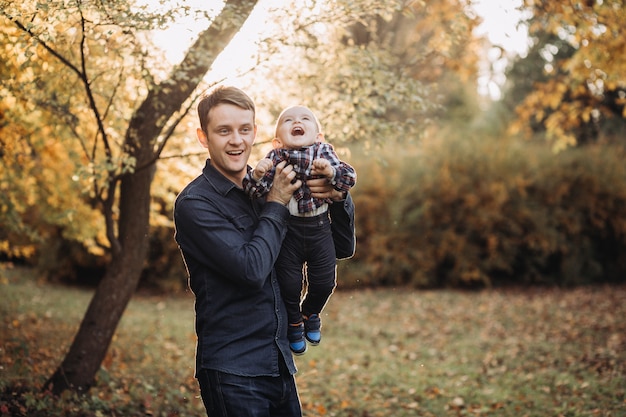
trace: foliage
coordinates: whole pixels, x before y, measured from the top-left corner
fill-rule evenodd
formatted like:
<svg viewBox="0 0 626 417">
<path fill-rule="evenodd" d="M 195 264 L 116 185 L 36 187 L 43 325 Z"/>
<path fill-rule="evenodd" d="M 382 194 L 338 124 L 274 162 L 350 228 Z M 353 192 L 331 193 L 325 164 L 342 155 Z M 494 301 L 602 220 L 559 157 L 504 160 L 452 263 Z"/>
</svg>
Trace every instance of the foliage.
<svg viewBox="0 0 626 417">
<path fill-rule="evenodd" d="M 189 6 L 180 5 L 169 10 L 149 11 L 147 6 L 132 2 L 100 3 L 68 1 L 43 3 L 34 1 L 3 2 L 0 15 L 2 67 L 0 126 L 3 165 L 0 169 L 1 188 L 8 191 L 0 199 L 3 215 L 0 239 L 1 255 L 36 263 L 53 278 L 73 276 L 71 269 L 83 266 L 101 266 L 107 262 L 107 255 L 117 238 L 113 223 L 119 219 L 119 208 L 115 207 L 116 189 L 122 177 L 135 171 L 137 161 L 130 142 L 124 136 L 138 104 L 146 96 L 152 83 L 160 82 L 167 68 L 161 52 L 150 44 L 146 35 L 149 30 L 166 26 L 175 19 L 190 12 Z M 152 139 L 147 131 L 142 133 L 158 155 L 178 121 L 173 117 L 162 134 Z M 59 265 L 58 248 L 72 246 L 75 257 Z M 183 70 L 176 74 L 182 84 Z M 161 84 L 158 89 L 165 90 L 167 84 Z"/>
<path fill-rule="evenodd" d="M 146 70 L 146 51 L 138 39 L 142 30 L 167 21 L 168 17 L 133 11 L 125 2 L 98 9 L 96 5 L 70 1 L 58 4 L 28 1 L 4 6 L 0 23 L 3 27 L 3 60 L 2 95 L 7 106 L 2 113 L 3 168 L 0 176 L 2 183 L 12 185 L 2 209 L 7 215 L 2 227 L 8 232 L 3 245 L 3 253 L 39 263 L 42 269 L 54 273 L 67 267 L 56 263 L 59 247 L 79 241 L 83 248 L 73 262 L 78 265 L 89 262 L 85 258 L 106 256 L 111 245 L 101 217 L 103 210 L 113 217 L 110 201 L 115 198 L 115 185 L 121 176 L 134 170 L 136 161 L 123 144 L 125 126 L 139 97 L 145 94 L 150 77 Z M 136 65 L 128 64 L 135 59 Z"/>
<path fill-rule="evenodd" d="M 360 176 L 358 187 L 354 194 L 357 211 L 357 253 L 351 262 L 340 264 L 339 279 L 345 286 L 407 284 L 418 287 L 465 286 L 487 286 L 518 283 L 525 284 L 575 285 L 607 281 L 623 282 L 626 275 L 624 256 L 626 252 L 626 168 L 623 163 L 624 149 L 616 147 L 598 147 L 573 150 L 554 156 L 547 147 L 500 139 L 450 136 L 446 138 L 432 139 L 413 152 L 391 152 L 389 168 L 363 165 L 362 158 L 355 158 L 355 167 Z"/>
<path fill-rule="evenodd" d="M 312 417 L 403 416 L 445 417 L 464 416 L 617 416 L 626 413 L 626 322 L 625 286 L 584 287 L 572 290 L 556 289 L 519 289 L 472 292 L 450 291 L 419 291 L 403 288 L 356 292 L 336 291 L 324 312 L 324 337 L 320 346 L 309 349 L 306 355 L 296 359 L 299 371 L 296 377 L 305 415 Z M 0 305 L 0 362 L 4 365 L 0 377 L 0 416 L 26 416 L 151 416 L 159 417 L 204 415 L 193 373 L 195 338 L 193 331 L 193 299 L 189 294 L 173 298 L 139 295 L 130 304 L 99 374 L 96 389 L 84 396 L 67 394 L 57 399 L 40 392 L 41 376 L 53 369 L 89 299 L 89 291 L 65 287 L 35 284 L 30 269 L 0 269 L 0 285 L 7 301 Z"/>
<path fill-rule="evenodd" d="M 620 134 L 615 138 L 603 134 L 612 119 L 618 121 L 623 130 L 626 117 L 626 80 L 623 69 L 626 65 L 626 40 L 620 33 L 621 24 L 626 18 L 626 11 L 622 0 L 557 2 L 540 0 L 526 0 L 523 5 L 533 13 L 529 23 L 529 32 L 536 42 L 546 42 L 539 46 L 544 62 L 543 67 L 538 69 L 547 72 L 547 78 L 538 82 L 517 109 L 519 120 L 511 128 L 513 132 L 526 130 L 535 124 L 541 125 L 547 131 L 547 136 L 556 151 L 581 143 L 623 139 Z M 568 50 L 564 57 L 557 57 L 564 49 Z"/>
<path fill-rule="evenodd" d="M 18 54 L 16 48 L 20 41 L 18 30 L 8 26 L 3 18 L 2 44 L 6 45 L 2 54 L 0 95 L 4 98 L 0 103 L 0 159 L 0 186 L 3 191 L 0 196 L 1 210 L 3 214 L 2 229 L 0 236 L 0 252 L 10 257 L 30 259 L 41 245 L 51 240 L 65 239 L 81 241 L 90 251 L 103 255 L 100 246 L 105 239 L 99 234 L 97 214 L 83 197 L 83 191 L 90 186 L 85 180 L 77 175 L 82 162 L 80 146 L 63 138 L 73 137 L 72 130 L 57 120 L 75 120 L 75 116 L 69 113 L 69 103 L 78 92 L 76 83 L 65 83 L 67 97 L 49 93 L 67 73 L 57 62 L 42 52 L 42 48 L 34 48 Z M 43 72 L 44 76 L 37 76 L 37 72 Z"/>
<path fill-rule="evenodd" d="M 356 2 L 350 1 L 331 2 L 323 1 L 313 2 L 310 9 L 295 7 L 287 10 L 288 15 L 279 21 L 274 36 L 270 34 L 264 44 L 263 56 L 268 56 L 267 62 L 255 70 L 265 80 L 262 84 L 251 82 L 249 89 L 262 99 L 269 112 L 276 115 L 289 103 L 301 102 L 313 108 L 321 121 L 328 140 L 335 145 L 358 142 L 371 149 L 377 149 L 390 142 L 416 142 L 441 103 L 445 86 L 439 86 L 451 75 L 467 80 L 476 75 L 476 42 L 472 36 L 472 29 L 478 23 L 465 13 L 466 0 L 454 0 L 438 3 L 394 1 Z M 285 33 L 293 34 L 285 39 Z"/>
</svg>

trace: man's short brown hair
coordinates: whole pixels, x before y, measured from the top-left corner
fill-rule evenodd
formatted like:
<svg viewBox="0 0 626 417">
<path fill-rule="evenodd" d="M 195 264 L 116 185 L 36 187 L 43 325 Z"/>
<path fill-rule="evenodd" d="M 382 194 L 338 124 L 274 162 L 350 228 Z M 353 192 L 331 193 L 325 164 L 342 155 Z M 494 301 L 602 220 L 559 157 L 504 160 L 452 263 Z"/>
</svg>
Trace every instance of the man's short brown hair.
<svg viewBox="0 0 626 417">
<path fill-rule="evenodd" d="M 200 101 L 197 108 L 201 128 L 204 133 L 208 135 L 207 128 L 209 121 L 209 114 L 210 110 L 220 104 L 231 104 L 246 110 L 251 110 L 253 114 L 253 121 L 255 117 L 255 106 L 253 100 L 244 92 L 238 88 L 230 86 L 218 86 L 209 93 L 203 96 Z"/>
</svg>

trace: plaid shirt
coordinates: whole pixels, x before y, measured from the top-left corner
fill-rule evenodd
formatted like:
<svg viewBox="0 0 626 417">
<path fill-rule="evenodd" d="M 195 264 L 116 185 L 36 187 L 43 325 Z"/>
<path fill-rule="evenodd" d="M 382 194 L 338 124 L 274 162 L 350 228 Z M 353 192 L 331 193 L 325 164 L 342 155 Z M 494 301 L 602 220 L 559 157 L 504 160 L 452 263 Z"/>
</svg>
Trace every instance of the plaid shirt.
<svg viewBox="0 0 626 417">
<path fill-rule="evenodd" d="M 272 160 L 274 167 L 280 162 L 285 160 L 294 167 L 296 178 L 302 180 L 302 186 L 294 192 L 294 197 L 298 204 L 298 212 L 303 213 L 310 212 L 320 207 L 324 204 L 333 202 L 329 199 L 312 198 L 310 189 L 306 184 L 306 180 L 320 177 L 311 175 L 312 161 L 321 158 L 329 160 L 335 172 L 335 176 L 330 182 L 337 191 L 347 192 L 356 184 L 356 173 L 353 167 L 339 159 L 331 144 L 324 142 L 317 142 L 309 146 L 296 150 L 281 148 L 270 151 L 266 157 Z M 258 198 L 268 193 L 271 187 L 275 172 L 275 167 L 269 171 L 258 181 L 253 178 L 250 170 L 244 179 L 243 184 L 245 192 L 253 198 Z"/>
</svg>

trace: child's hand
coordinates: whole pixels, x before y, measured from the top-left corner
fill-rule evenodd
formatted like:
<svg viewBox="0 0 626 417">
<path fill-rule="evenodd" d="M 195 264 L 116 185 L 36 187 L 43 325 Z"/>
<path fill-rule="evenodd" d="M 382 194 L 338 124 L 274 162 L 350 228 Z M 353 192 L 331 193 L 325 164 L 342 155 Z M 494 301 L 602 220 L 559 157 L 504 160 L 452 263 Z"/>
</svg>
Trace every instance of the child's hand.
<svg viewBox="0 0 626 417">
<path fill-rule="evenodd" d="M 329 179 L 334 179 L 335 171 L 327 159 L 320 158 L 314 160 L 312 164 L 312 168 L 311 173 L 313 175 L 321 175 Z"/>
<path fill-rule="evenodd" d="M 258 181 L 259 180 L 271 169 L 273 165 L 272 160 L 268 158 L 263 158 L 265 159 L 260 160 L 257 165 L 254 169 L 252 173 L 253 178 Z"/>
</svg>

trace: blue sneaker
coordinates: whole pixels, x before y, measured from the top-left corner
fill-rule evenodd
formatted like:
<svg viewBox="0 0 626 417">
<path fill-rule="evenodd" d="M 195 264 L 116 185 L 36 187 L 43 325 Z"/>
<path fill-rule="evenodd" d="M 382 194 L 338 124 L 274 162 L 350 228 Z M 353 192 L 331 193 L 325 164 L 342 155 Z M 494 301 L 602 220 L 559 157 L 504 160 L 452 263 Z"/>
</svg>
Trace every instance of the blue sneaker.
<svg viewBox="0 0 626 417">
<path fill-rule="evenodd" d="M 297 325 L 293 325 L 289 324 L 287 334 L 288 339 L 290 348 L 294 355 L 303 355 L 307 349 L 307 345 L 304 336 L 304 325 L 302 322 Z"/>
<path fill-rule="evenodd" d="M 305 334 L 306 340 L 310 342 L 312 345 L 316 346 L 320 343 L 321 339 L 321 320 L 318 314 L 311 314 L 309 317 L 304 319 L 304 324 Z"/>
</svg>

